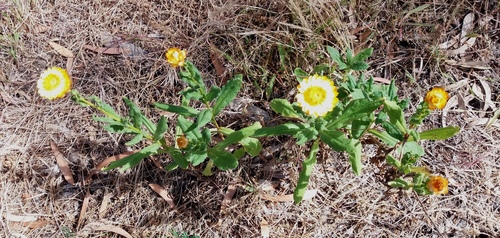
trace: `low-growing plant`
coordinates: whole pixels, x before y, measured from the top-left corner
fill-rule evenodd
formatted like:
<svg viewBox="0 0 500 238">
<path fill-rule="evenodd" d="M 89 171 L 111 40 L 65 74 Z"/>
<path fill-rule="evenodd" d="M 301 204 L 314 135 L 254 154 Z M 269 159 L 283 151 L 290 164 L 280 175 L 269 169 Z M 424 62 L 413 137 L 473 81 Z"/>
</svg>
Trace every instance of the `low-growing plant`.
<svg viewBox="0 0 500 238">
<path fill-rule="evenodd" d="M 298 83 L 296 101 L 292 103 L 284 99 L 273 99 L 270 104 L 275 112 L 290 120 L 276 126 L 263 128 L 258 121 L 237 131 L 221 124 L 217 117 L 236 97 L 242 85 L 242 75 L 237 75 L 221 87 L 213 86 L 208 88 L 196 66 L 186 59 L 186 51 L 175 48 L 169 49 L 166 54 L 167 61 L 174 67 L 180 67 L 179 75 L 182 81 L 186 83 L 186 88 L 180 92 L 182 98 L 181 105 L 176 105 L 157 102 L 153 104 L 156 108 L 177 114 L 175 135 L 167 136 L 169 121 L 162 115 L 155 124 L 143 114 L 136 104 L 127 98 L 122 98 L 130 111 L 126 117 L 116 113 L 113 107 L 94 96 L 84 97 L 76 90 L 71 90 L 72 99 L 81 105 L 91 107 L 101 112 L 104 116 L 93 116 L 94 120 L 104 123 L 104 128 L 110 132 L 128 134 L 133 136 L 125 145 L 133 146 L 144 140 L 148 141 L 148 145 L 132 155 L 111 163 L 104 170 L 116 169 L 127 170 L 139 164 L 144 158 L 157 154 L 169 154 L 173 161 L 164 168 L 169 171 L 179 168 L 186 169 L 206 162 L 203 174 L 207 176 L 212 175 L 214 166 L 221 170 L 232 170 L 238 166 L 238 160 L 246 154 L 257 157 L 263 147 L 258 138 L 282 135 L 292 135 L 298 145 L 310 145 L 309 153 L 302 166 L 294 193 L 294 203 L 301 203 L 317 160 L 317 155 L 323 143 L 335 151 L 346 153 L 353 172 L 357 175 L 361 175 L 363 164 L 362 160 L 363 146 L 372 138 L 371 142 L 379 147 L 377 156 L 398 171 L 399 176 L 387 185 L 407 190 L 413 190 L 419 194 L 443 194 L 447 192 L 448 183 L 446 179 L 440 176 L 431 174 L 425 167 L 417 166 L 419 158 L 425 154 L 419 143 L 422 140 L 441 140 L 451 137 L 459 131 L 458 127 L 439 128 L 421 132 L 417 130 L 431 110 L 442 109 L 448 100 L 448 94 L 441 88 L 435 88 L 428 92 L 414 114 L 406 119 L 403 112 L 408 106 L 408 100 L 399 98 L 394 80 L 389 85 L 375 84 L 373 77 L 367 77 L 362 73 L 370 66 L 365 62 L 372 54 L 372 48 L 363 50 L 355 55 L 349 50 L 343 55 L 332 47 L 326 47 L 332 62 L 316 66 L 312 73 L 296 68 L 295 75 Z M 71 80 L 63 69 L 53 67 L 43 73 L 38 83 L 40 96 L 50 99 L 63 97 L 71 86 Z M 192 105 L 203 105 L 196 108 Z"/>
</svg>

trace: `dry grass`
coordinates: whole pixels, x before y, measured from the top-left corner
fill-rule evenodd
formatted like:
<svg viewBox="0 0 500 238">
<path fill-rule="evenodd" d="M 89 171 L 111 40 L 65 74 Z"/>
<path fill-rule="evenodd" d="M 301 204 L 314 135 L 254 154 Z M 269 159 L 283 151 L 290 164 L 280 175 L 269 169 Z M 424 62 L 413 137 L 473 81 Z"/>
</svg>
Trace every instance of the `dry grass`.
<svg viewBox="0 0 500 238">
<path fill-rule="evenodd" d="M 490 86 L 493 105 L 499 108 L 500 70 L 500 13 L 498 1 L 435 1 L 426 8 L 413 14 L 406 14 L 426 2 L 379 1 L 372 3 L 361 1 L 264 1 L 260 0 L 202 1 L 38 1 L 18 0 L 0 4 L 0 200 L 1 208 L 0 237 L 114 237 L 111 233 L 93 231 L 87 224 L 95 222 L 120 226 L 136 237 L 172 237 L 172 230 L 209 237 L 260 237 L 262 219 L 268 221 L 272 237 L 490 237 L 498 237 L 500 224 L 500 133 L 497 127 L 469 123 L 493 116 L 494 110 L 484 107 L 485 99 L 471 93 L 471 88 L 482 80 Z M 35 83 L 40 73 L 49 66 L 66 66 L 66 59 L 52 50 L 48 44 L 48 40 L 55 40 L 75 53 L 76 57 L 71 72 L 75 88 L 87 95 L 93 94 L 114 105 L 121 114 L 127 113 L 120 97 L 126 96 L 138 104 L 151 118 L 158 119 L 159 112 L 150 106 L 155 101 L 179 103 L 178 91 L 183 88 L 174 71 L 163 60 L 165 48 L 176 46 L 188 49 L 189 56 L 200 68 L 208 83 L 220 85 L 223 78 L 238 73 L 245 74 L 245 87 L 238 97 L 248 102 L 245 113 L 227 113 L 222 117 L 227 124 L 236 120 L 243 126 L 255 119 L 258 110 L 270 112 L 268 102 L 270 98 L 282 97 L 292 100 L 294 87 L 293 69 L 298 66 L 310 71 L 316 64 L 326 61 L 323 45 L 331 45 L 341 49 L 375 47 L 370 71 L 374 76 L 395 79 L 400 87 L 400 95 L 411 98 L 413 111 L 425 91 L 434 85 L 450 85 L 463 79 L 469 79 L 465 85 L 452 91 L 452 95 L 472 96 L 464 105 L 451 108 L 446 115 L 436 111 L 425 123 L 428 128 L 452 124 L 461 126 L 462 133 L 446 141 L 424 143 L 427 155 L 422 160 L 435 172 L 450 177 L 450 194 L 442 197 L 420 197 L 421 204 L 414 195 L 386 189 L 383 172 L 366 161 L 363 176 L 353 176 L 344 155 L 324 151 L 309 187 L 319 191 L 316 197 L 297 206 L 289 202 L 272 202 L 261 199 L 260 194 L 292 194 L 298 174 L 300 161 L 307 148 L 295 146 L 291 138 L 281 137 L 264 141 L 264 147 L 273 152 L 264 159 L 244 158 L 236 171 L 220 172 L 211 177 L 200 177 L 196 171 L 176 171 L 169 173 L 157 169 L 149 159 L 127 173 L 111 172 L 97 174 L 87 187 L 72 186 L 63 180 L 49 146 L 52 139 L 67 157 L 77 183 L 104 158 L 128 150 L 123 145 L 126 139 L 106 132 L 91 117 L 93 111 L 77 106 L 67 98 L 54 102 L 45 101 L 36 95 Z M 463 19 L 469 12 L 476 15 L 474 33 L 479 36 L 466 55 L 449 57 L 436 46 L 459 34 Z M 84 45 L 105 46 L 110 35 L 114 44 L 141 50 L 133 55 L 105 55 L 82 49 Z M 6 213 L 21 215 L 34 214 L 49 222 L 33 230 L 5 220 Z M 175 214 L 163 199 L 148 187 L 149 182 L 158 184 L 169 190 L 181 213 Z M 485 70 L 453 66 L 445 63 L 446 59 L 479 61 L 492 68 Z M 89 206 L 80 228 L 76 225 L 87 188 L 91 192 Z M 221 202 L 229 185 L 236 185 L 237 191 L 228 207 L 221 210 Z M 272 192 L 264 189 L 269 182 L 274 186 Z M 165 164 L 170 158 L 155 158 Z M 222 64 L 224 72 L 215 72 Z M 214 58 L 221 60 L 218 67 Z"/>
</svg>

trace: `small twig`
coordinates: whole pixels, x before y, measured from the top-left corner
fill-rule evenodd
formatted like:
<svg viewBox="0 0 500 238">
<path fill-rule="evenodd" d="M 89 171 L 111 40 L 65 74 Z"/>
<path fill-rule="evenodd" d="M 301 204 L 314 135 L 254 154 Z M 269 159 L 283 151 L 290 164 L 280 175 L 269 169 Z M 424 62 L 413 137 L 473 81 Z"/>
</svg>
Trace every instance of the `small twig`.
<svg viewBox="0 0 500 238">
<path fill-rule="evenodd" d="M 427 212 L 427 210 L 424 206 L 417 194 L 416 191 L 413 190 L 413 194 L 414 194 L 417 200 L 421 206 L 425 214 L 431 222 L 434 227 L 440 236 L 444 238 L 445 237 L 440 231 L 434 221 Z"/>
</svg>

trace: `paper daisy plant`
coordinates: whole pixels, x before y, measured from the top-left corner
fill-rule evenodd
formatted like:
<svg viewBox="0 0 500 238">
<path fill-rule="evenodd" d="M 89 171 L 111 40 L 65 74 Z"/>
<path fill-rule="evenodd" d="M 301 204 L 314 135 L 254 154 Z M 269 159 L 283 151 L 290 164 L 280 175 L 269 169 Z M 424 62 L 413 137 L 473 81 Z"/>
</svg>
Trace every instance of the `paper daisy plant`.
<svg viewBox="0 0 500 238">
<path fill-rule="evenodd" d="M 68 74 L 64 69 L 57 67 L 51 67 L 43 72 L 40 77 L 37 83 L 38 92 L 41 97 L 51 100 L 64 97 L 71 88 L 72 82 Z"/>
</svg>

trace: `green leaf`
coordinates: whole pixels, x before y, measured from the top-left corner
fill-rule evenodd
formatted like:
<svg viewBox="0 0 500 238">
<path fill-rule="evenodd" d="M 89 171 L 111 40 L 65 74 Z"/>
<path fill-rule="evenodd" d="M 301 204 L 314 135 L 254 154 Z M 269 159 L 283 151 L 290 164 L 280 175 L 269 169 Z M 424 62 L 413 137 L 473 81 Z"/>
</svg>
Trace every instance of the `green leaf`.
<svg viewBox="0 0 500 238">
<path fill-rule="evenodd" d="M 390 136 L 400 141 L 403 141 L 404 139 L 404 134 L 398 128 L 398 127 L 393 124 L 386 121 L 382 121 L 380 124 L 386 131 Z"/>
<path fill-rule="evenodd" d="M 242 139 L 240 142 L 244 148 L 247 153 L 252 156 L 258 156 L 261 150 L 262 150 L 262 146 L 260 141 L 258 139 L 254 138 L 247 137 L 247 138 Z"/>
<path fill-rule="evenodd" d="M 178 168 L 179 167 L 175 162 L 175 161 L 171 163 L 164 167 L 164 169 L 168 172 L 170 172 Z"/>
<path fill-rule="evenodd" d="M 348 66 L 351 66 L 353 63 L 353 53 L 351 49 L 347 49 L 346 54 L 346 61 L 345 61 Z"/>
<path fill-rule="evenodd" d="M 308 78 L 310 75 L 306 72 L 300 68 L 296 68 L 294 71 L 294 76 L 295 74 L 296 79 L 299 83 L 303 81 L 302 80 L 305 78 Z"/>
<path fill-rule="evenodd" d="M 362 175 L 361 174 L 362 168 L 361 154 L 362 156 L 362 146 L 360 142 L 358 140 L 352 139 L 350 143 L 354 145 L 354 148 L 350 150 L 348 150 L 349 157 L 349 161 L 351 165 L 353 172 L 358 176 Z"/>
<path fill-rule="evenodd" d="M 94 121 L 100 122 L 104 122 L 109 124 L 112 125 L 117 125 L 126 126 L 120 121 L 115 121 L 114 119 L 107 117 L 100 117 L 93 115 L 92 117 Z"/>
<path fill-rule="evenodd" d="M 410 184 L 408 182 L 401 178 L 397 178 L 393 181 L 391 181 L 387 184 L 390 186 L 394 188 L 401 188 L 406 189 L 410 188 Z"/>
<path fill-rule="evenodd" d="M 287 100 L 283 99 L 275 99 L 271 101 L 270 105 L 273 110 L 277 113 L 285 117 L 295 118 L 299 118 L 300 117 L 295 111 L 292 105 Z"/>
<path fill-rule="evenodd" d="M 167 111 L 181 115 L 187 117 L 193 117 L 198 115 L 199 111 L 196 109 L 191 107 L 185 106 L 178 106 L 174 105 L 155 102 L 153 105 L 158 108 L 162 110 Z"/>
<path fill-rule="evenodd" d="M 369 65 L 367 63 L 363 62 L 354 62 L 348 67 L 351 69 L 356 71 L 360 71 L 365 70 L 369 68 Z"/>
<path fill-rule="evenodd" d="M 256 130 L 252 136 L 253 137 L 273 136 L 282 135 L 293 135 L 304 129 L 308 127 L 306 124 L 286 123 L 284 123 L 284 124 L 272 127 L 267 127 Z"/>
<path fill-rule="evenodd" d="M 327 50 L 332 60 L 339 65 L 339 70 L 343 70 L 348 68 L 348 66 L 341 57 L 341 56 L 338 50 L 330 46 L 327 46 Z"/>
<path fill-rule="evenodd" d="M 149 119 L 144 115 L 141 115 L 142 120 L 145 127 L 146 127 L 150 134 L 154 134 L 154 133 L 156 130 L 156 125 Z"/>
<path fill-rule="evenodd" d="M 134 154 L 128 156 L 124 158 L 117 161 L 112 162 L 106 167 L 101 170 L 106 171 L 116 168 L 121 167 L 120 171 L 124 171 L 131 168 L 135 166 L 143 159 L 157 152 L 161 145 L 158 143 L 154 143 Z"/>
<path fill-rule="evenodd" d="M 397 151 L 400 153 L 401 153 L 401 148 L 403 148 L 404 153 L 408 153 L 408 152 L 414 155 L 423 156 L 425 153 L 424 149 L 416 142 L 412 141 L 409 141 L 405 143 L 403 147 L 398 147 Z"/>
<path fill-rule="evenodd" d="M 369 114 L 354 120 L 353 121 L 352 123 L 351 134 L 354 139 L 358 139 L 368 130 L 371 125 L 373 121 L 373 114 Z"/>
<path fill-rule="evenodd" d="M 354 100 L 350 101 L 348 105 L 345 108 L 342 115 L 338 117 L 327 125 L 327 129 L 334 129 L 341 128 L 347 125 L 347 124 L 355 119 L 357 119 L 366 114 L 370 114 L 371 113 L 382 105 L 384 99 L 382 98 L 377 100 L 372 101 L 368 99 L 362 99 Z"/>
<path fill-rule="evenodd" d="M 220 88 L 216 86 L 212 86 L 209 92 L 206 97 L 207 101 L 210 102 L 217 98 L 220 94 L 221 92 L 221 88 Z"/>
<path fill-rule="evenodd" d="M 317 138 L 318 132 L 314 127 L 308 127 L 310 128 L 305 128 L 305 129 L 295 134 L 294 137 L 295 138 L 297 139 L 297 145 L 302 145 L 306 143 L 308 141 L 314 140 Z"/>
<path fill-rule="evenodd" d="M 232 144 L 239 142 L 243 139 L 247 137 L 252 136 L 256 130 L 260 129 L 262 127 L 260 123 L 259 122 L 255 122 L 254 124 L 248 127 L 243 128 L 237 131 L 235 131 L 228 135 L 224 140 L 220 142 L 215 146 L 213 148 L 216 150 L 222 150 Z"/>
<path fill-rule="evenodd" d="M 330 66 L 326 64 L 319 64 L 321 65 L 316 65 L 313 70 L 313 73 L 321 75 L 325 75 L 330 73 Z"/>
<path fill-rule="evenodd" d="M 448 127 L 433 129 L 422 132 L 420 132 L 420 139 L 423 140 L 444 140 L 449 138 L 455 135 L 460 131 L 460 127 L 458 126 L 448 126 Z"/>
<path fill-rule="evenodd" d="M 141 133 L 139 134 L 138 134 L 129 141 L 126 143 L 125 144 L 126 146 L 130 146 L 134 145 L 138 143 L 143 139 L 144 135 Z"/>
<path fill-rule="evenodd" d="M 106 112 L 106 114 L 110 115 L 116 118 L 121 118 L 121 116 L 117 114 L 114 110 L 110 105 L 105 103 L 101 101 L 101 99 L 95 96 L 90 96 L 92 97 L 88 98 L 95 102 L 95 104 L 105 112 Z"/>
<path fill-rule="evenodd" d="M 154 134 L 153 139 L 155 141 L 157 141 L 163 138 L 163 134 L 167 131 L 168 127 L 167 123 L 166 118 L 162 115 L 159 121 L 158 122 L 157 128 Z"/>
<path fill-rule="evenodd" d="M 210 109 L 206 109 L 202 111 L 197 115 L 197 121 L 196 119 L 197 127 L 200 128 L 204 126 L 209 122 L 211 121 L 212 117 L 212 110 Z"/>
<path fill-rule="evenodd" d="M 213 107 L 213 115 L 215 116 L 219 114 L 224 108 L 232 102 L 237 95 L 241 87 L 242 83 L 242 75 L 236 75 L 233 79 L 228 81 L 222 88 L 222 90 L 219 97 L 216 101 Z"/>
<path fill-rule="evenodd" d="M 319 132 L 321 141 L 325 143 L 331 148 L 336 151 L 353 151 L 356 149 L 354 144 L 352 140 L 348 139 L 344 133 L 345 132 L 339 131 L 335 131 L 323 130 Z"/>
<path fill-rule="evenodd" d="M 121 125 L 115 124 L 117 125 L 112 125 L 104 126 L 103 128 L 108 131 L 114 133 L 122 133 L 133 134 L 137 134 L 137 131 L 134 130 L 129 128 L 122 125 Z"/>
<path fill-rule="evenodd" d="M 303 198 L 309 182 L 314 166 L 317 162 L 316 156 L 319 150 L 319 142 L 318 140 L 313 143 L 308 158 L 302 162 L 302 169 L 299 175 L 299 180 L 298 178 L 297 186 L 294 191 L 293 197 L 295 204 L 297 204 L 301 202 Z"/>
<path fill-rule="evenodd" d="M 404 115 L 402 110 L 396 102 L 388 100 L 384 100 L 384 108 L 383 110 L 388 114 L 390 122 L 396 126 L 403 134 L 407 133 L 408 128 L 407 130 L 406 122 L 404 118 Z"/>
<path fill-rule="evenodd" d="M 413 184 L 416 186 L 418 186 L 422 184 L 427 178 L 427 176 L 423 173 L 416 173 L 413 179 Z"/>
<path fill-rule="evenodd" d="M 224 170 L 228 170 L 235 169 L 238 165 L 238 161 L 236 157 L 232 154 L 224 150 L 216 149 L 215 147 L 213 148 L 208 150 L 208 156 L 219 169 Z"/>
<path fill-rule="evenodd" d="M 390 135 L 385 131 L 381 131 L 383 132 L 373 129 L 369 129 L 368 132 L 379 138 L 383 142 L 388 145 L 390 146 L 394 146 L 400 141 Z"/>
<path fill-rule="evenodd" d="M 190 140 L 194 140 L 202 137 L 201 133 L 197 130 L 197 128 L 196 124 L 188 120 L 181 116 L 177 118 L 177 124 L 181 129 L 187 137 Z"/>
<path fill-rule="evenodd" d="M 134 127 L 137 128 L 141 128 L 143 120 L 142 119 L 142 114 L 140 110 L 135 103 L 134 103 L 127 98 L 125 96 L 123 99 L 126 104 L 129 108 L 129 115 L 133 122 Z"/>
<path fill-rule="evenodd" d="M 371 56 L 373 52 L 373 48 L 368 48 L 363 50 L 356 55 L 353 60 L 356 62 L 361 62 L 366 60 Z"/>
<path fill-rule="evenodd" d="M 386 162 L 390 165 L 395 166 L 393 167 L 399 168 L 401 166 L 401 162 L 392 156 L 393 155 L 388 154 L 386 157 Z"/>
<path fill-rule="evenodd" d="M 388 89 L 388 93 L 387 94 L 390 101 L 397 101 L 397 87 L 395 85 L 395 80 L 391 80 L 391 82 Z"/>
<path fill-rule="evenodd" d="M 204 162 L 207 157 L 208 156 L 206 151 L 198 149 L 194 149 L 196 150 L 191 150 L 186 153 L 185 157 L 187 161 L 192 163 L 193 166 L 196 166 Z"/>
<path fill-rule="evenodd" d="M 244 148 L 240 148 L 236 150 L 233 153 L 233 154 L 237 160 L 238 160 L 244 156 L 245 154 L 245 150 Z"/>
<path fill-rule="evenodd" d="M 181 150 L 178 149 L 173 147 L 169 147 L 168 150 L 168 152 L 174 161 L 177 166 L 183 169 L 187 169 L 189 165 L 189 163 L 184 155 Z"/>
</svg>

